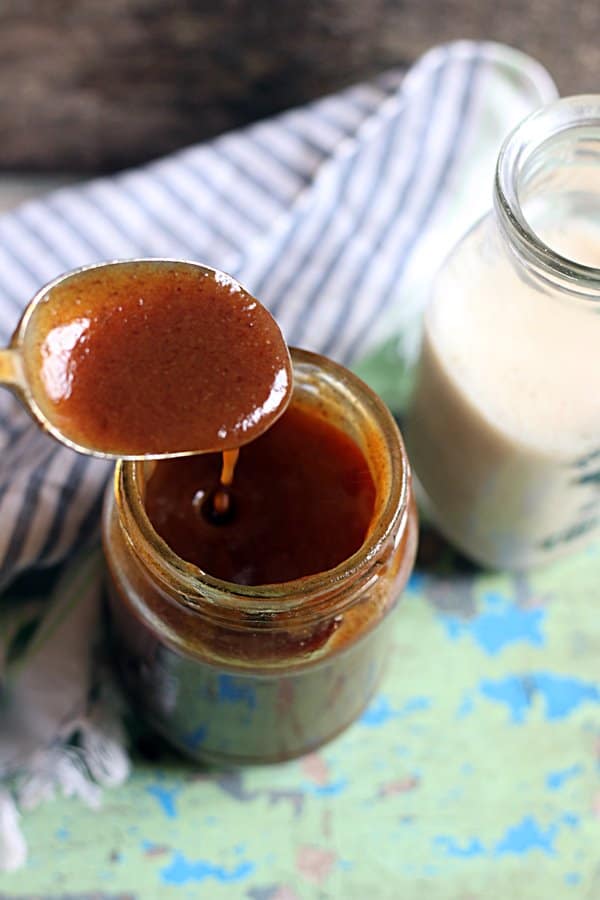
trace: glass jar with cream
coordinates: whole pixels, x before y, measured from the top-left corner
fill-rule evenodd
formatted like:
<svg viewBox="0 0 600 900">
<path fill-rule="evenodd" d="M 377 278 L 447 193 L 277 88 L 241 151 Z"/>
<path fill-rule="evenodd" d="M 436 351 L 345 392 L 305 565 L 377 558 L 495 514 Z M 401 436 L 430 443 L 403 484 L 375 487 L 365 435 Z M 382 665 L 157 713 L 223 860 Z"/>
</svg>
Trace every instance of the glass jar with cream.
<svg viewBox="0 0 600 900">
<path fill-rule="evenodd" d="M 421 356 L 406 425 L 407 444 L 426 510 L 444 535 L 475 560 L 486 565 L 520 569 L 537 566 L 586 544 L 600 533 L 600 95 L 565 98 L 531 115 L 506 139 L 498 159 L 494 189 L 494 209 L 461 240 L 437 276 L 426 318 Z"/>
</svg>

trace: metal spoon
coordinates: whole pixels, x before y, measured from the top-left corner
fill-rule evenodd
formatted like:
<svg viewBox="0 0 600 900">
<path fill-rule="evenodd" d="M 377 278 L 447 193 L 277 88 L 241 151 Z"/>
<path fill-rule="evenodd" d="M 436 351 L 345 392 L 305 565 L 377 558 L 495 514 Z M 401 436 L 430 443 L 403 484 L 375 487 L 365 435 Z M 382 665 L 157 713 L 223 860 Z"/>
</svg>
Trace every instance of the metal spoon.
<svg viewBox="0 0 600 900">
<path fill-rule="evenodd" d="M 37 292 L 26 308 L 8 347 L 0 350 L 0 384 L 13 391 L 42 429 L 71 449 L 84 453 L 107 458 L 158 458 L 187 455 L 192 453 L 227 450 L 240 446 L 260 433 L 284 411 L 291 394 L 291 362 L 283 338 L 269 313 L 231 277 L 208 266 L 179 260 L 149 259 L 104 263 L 86 266 L 59 276 Z M 149 453 L 135 446 L 135 452 L 126 452 L 95 446 L 81 436 L 65 415 L 59 416 L 54 412 L 55 400 L 49 394 L 47 384 L 40 376 L 41 366 L 35 363 L 44 351 L 47 356 L 55 352 L 55 364 L 59 371 L 71 365 L 71 357 L 64 366 L 60 353 L 68 355 L 74 345 L 82 339 L 75 326 L 98 312 L 105 314 L 107 309 L 106 297 L 102 298 L 103 308 L 95 310 L 91 278 L 106 278 L 110 290 L 111 266 L 127 277 L 151 277 L 154 270 L 163 278 L 167 270 L 200 279 L 206 275 L 231 294 L 231 307 L 247 303 L 242 312 L 249 320 L 258 314 L 261 325 L 269 320 L 269 335 L 272 339 L 265 348 L 259 343 L 252 346 L 255 352 L 278 352 L 281 368 L 279 380 L 269 394 L 269 386 L 261 395 L 263 406 L 242 410 L 246 417 L 238 434 L 231 432 L 221 441 L 222 434 L 213 446 L 180 446 L 174 451 L 172 447 L 153 447 Z M 71 331 L 67 333 L 66 344 L 55 339 L 58 349 L 53 351 L 47 335 L 54 335 L 58 329 L 45 331 L 39 324 L 59 317 L 62 308 L 71 312 L 74 294 L 81 305 L 81 318 L 66 321 Z M 232 363 L 234 375 L 241 371 L 237 344 L 225 344 L 222 334 L 214 334 L 214 340 L 226 346 L 222 356 Z M 148 395 L 161 386 L 159 370 L 153 371 L 151 358 L 148 373 Z M 198 417 L 204 415 L 203 398 L 199 395 L 197 406 Z M 123 354 L 123 376 L 128 375 L 128 353 Z M 116 410 L 124 398 L 122 393 L 111 406 Z M 185 388 L 186 375 L 185 371 L 176 374 Z M 132 318 L 132 308 L 127 305 L 123 314 Z M 163 341 L 159 335 L 157 342 L 157 357 Z M 86 352 L 94 353 L 93 341 Z M 69 297 L 70 307 L 65 306 L 65 296 Z M 170 412 L 176 416 L 176 402 Z M 178 399 L 177 383 L 173 392 Z M 116 310 L 109 308 L 110 315 L 114 315 Z M 137 338 L 133 334 L 128 345 Z"/>
</svg>

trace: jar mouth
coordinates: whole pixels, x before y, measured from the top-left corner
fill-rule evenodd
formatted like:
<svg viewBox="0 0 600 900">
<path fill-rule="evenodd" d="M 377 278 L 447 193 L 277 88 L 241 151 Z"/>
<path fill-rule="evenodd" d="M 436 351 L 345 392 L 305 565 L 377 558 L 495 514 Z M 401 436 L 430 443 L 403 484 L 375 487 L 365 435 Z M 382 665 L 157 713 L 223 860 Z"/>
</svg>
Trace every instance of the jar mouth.
<svg viewBox="0 0 600 900">
<path fill-rule="evenodd" d="M 316 614 L 322 606 L 331 610 L 332 599 L 345 593 L 347 586 L 364 580 L 366 588 L 373 576 L 373 566 L 401 523 L 408 518 L 410 470 L 402 439 L 392 415 L 381 399 L 358 377 L 340 365 L 318 354 L 290 347 L 295 380 L 300 373 L 307 373 L 327 382 L 340 396 L 372 423 L 387 457 L 384 463 L 385 495 L 377 504 L 371 529 L 357 551 L 334 568 L 290 581 L 260 585 L 242 585 L 217 578 L 178 556 L 154 529 L 145 509 L 143 495 L 145 480 L 143 461 L 118 460 L 115 472 L 115 493 L 125 535 L 133 551 L 160 581 L 168 585 L 182 605 L 198 610 L 208 604 L 215 607 L 246 610 L 257 614 L 290 613 L 310 605 Z"/>
<path fill-rule="evenodd" d="M 541 237 L 524 208 L 537 194 L 548 193 L 548 203 L 552 202 L 554 196 L 566 196 L 569 179 L 574 182 L 574 173 L 594 166 L 598 191 L 581 191 L 598 211 L 600 222 L 600 95 L 581 95 L 561 99 L 535 112 L 522 121 L 506 138 L 499 154 L 494 185 L 494 203 L 501 226 L 510 244 L 534 269 L 542 279 L 554 284 L 559 283 L 570 292 L 596 299 L 600 299 L 600 268 L 562 254 Z M 559 205 L 555 215 L 562 215 Z"/>
</svg>

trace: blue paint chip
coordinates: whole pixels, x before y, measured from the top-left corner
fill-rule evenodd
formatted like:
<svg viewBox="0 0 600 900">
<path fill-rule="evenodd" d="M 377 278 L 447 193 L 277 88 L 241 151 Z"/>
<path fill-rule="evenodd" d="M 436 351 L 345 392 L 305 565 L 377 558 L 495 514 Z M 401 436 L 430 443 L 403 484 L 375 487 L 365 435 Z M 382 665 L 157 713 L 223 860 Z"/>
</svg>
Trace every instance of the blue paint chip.
<svg viewBox="0 0 600 900">
<path fill-rule="evenodd" d="M 600 703 L 600 691 L 595 684 L 573 677 L 544 672 L 522 675 L 513 675 L 497 680 L 484 679 L 480 684 L 480 691 L 487 699 L 502 703 L 508 707 L 512 721 L 516 724 L 523 723 L 536 695 L 540 696 L 544 702 L 544 715 L 547 720 L 560 720 L 565 718 L 582 705 L 586 703 Z"/>
<path fill-rule="evenodd" d="M 561 821 L 562 823 L 567 825 L 572 828 L 578 827 L 580 820 L 579 816 L 575 814 L 567 812 L 568 813 L 563 814 Z"/>
<path fill-rule="evenodd" d="M 488 593 L 483 600 L 483 611 L 472 620 L 449 615 L 440 616 L 449 639 L 456 640 L 465 635 L 471 636 L 478 646 L 489 655 L 495 655 L 507 646 L 521 642 L 541 647 L 545 643 L 542 628 L 547 611 L 539 608 L 524 609 L 495 593 Z"/>
<path fill-rule="evenodd" d="M 359 721 L 364 725 L 371 727 L 377 727 L 385 723 L 394 717 L 394 712 L 387 697 L 381 695 L 372 702 L 361 716 Z"/>
<path fill-rule="evenodd" d="M 254 687 L 249 683 L 237 677 L 227 674 L 222 674 L 218 676 L 217 683 L 218 697 L 219 701 L 235 704 L 245 705 L 249 709 L 254 709 L 256 706 L 256 697 Z"/>
<path fill-rule="evenodd" d="M 512 721 L 516 724 L 524 723 L 525 715 L 531 704 L 531 699 L 526 680 L 517 676 L 508 676 L 497 681 L 483 680 L 480 685 L 480 691 L 487 699 L 505 704 L 509 708 Z"/>
<path fill-rule="evenodd" d="M 581 883 L 581 877 L 580 873 L 576 872 L 570 872 L 565 875 L 564 880 L 567 885 L 571 886 L 575 886 Z"/>
<path fill-rule="evenodd" d="M 186 747 L 191 750 L 197 750 L 205 740 L 207 735 L 207 726 L 200 726 L 183 736 L 183 741 Z"/>
<path fill-rule="evenodd" d="M 539 850 L 549 855 L 555 855 L 554 842 L 558 833 L 558 826 L 554 824 L 549 825 L 546 829 L 542 828 L 533 817 L 527 816 L 518 824 L 509 828 L 494 849 L 495 856 L 512 855 L 510 854 L 522 855 L 534 850 Z"/>
<path fill-rule="evenodd" d="M 436 876 L 439 872 L 439 867 L 431 864 L 426 864 L 423 868 L 423 875 L 428 876 Z"/>
<path fill-rule="evenodd" d="M 600 692 L 595 684 L 587 683 L 577 678 L 560 676 L 540 672 L 537 676 L 538 688 L 544 697 L 546 705 L 546 718 L 551 719 L 561 719 L 567 716 L 580 705 L 587 702 L 600 703 Z"/>
<path fill-rule="evenodd" d="M 431 701 L 428 697 L 422 696 L 416 696 L 408 700 L 403 706 L 398 709 L 393 708 L 388 697 L 384 695 L 379 695 L 369 706 L 359 720 L 361 724 L 371 727 L 378 727 L 393 719 L 402 718 L 413 713 L 428 710 L 431 705 Z"/>
<path fill-rule="evenodd" d="M 502 857 L 508 855 L 522 856 L 534 851 L 539 851 L 549 856 L 556 856 L 555 842 L 562 825 L 577 827 L 580 818 L 571 813 L 566 813 L 558 820 L 543 828 L 532 815 L 526 816 L 518 823 L 507 828 L 504 834 L 497 843 L 486 848 L 480 840 L 472 837 L 461 841 L 445 834 L 435 837 L 434 844 L 445 851 L 448 856 L 464 859 L 482 856 Z"/>
<path fill-rule="evenodd" d="M 431 705 L 431 701 L 428 697 L 422 696 L 417 696 L 407 701 L 407 703 L 403 706 L 399 712 L 400 715 L 408 714 L 419 711 L 424 711 L 429 709 Z"/>
<path fill-rule="evenodd" d="M 473 712 L 475 706 L 475 702 L 472 694 L 465 694 L 462 699 L 460 704 L 456 712 L 455 717 L 459 719 L 465 718 Z"/>
<path fill-rule="evenodd" d="M 168 789 L 160 785 L 151 785 L 146 788 L 147 793 L 154 797 L 158 802 L 165 815 L 169 818 L 177 818 L 177 811 L 175 803 L 175 799 L 181 788 L 176 788 Z"/>
<path fill-rule="evenodd" d="M 444 850 L 450 856 L 465 859 L 485 855 L 486 851 L 484 846 L 479 839 L 473 838 L 461 844 L 451 837 L 444 835 L 439 835 L 434 838 L 434 844 Z"/>
<path fill-rule="evenodd" d="M 581 764 L 576 764 L 564 769 L 551 772 L 546 776 L 546 786 L 551 790 L 558 790 L 566 783 L 583 772 L 583 768 Z"/>
<path fill-rule="evenodd" d="M 348 784 L 348 779 L 343 778 L 323 785 L 310 785 L 311 792 L 318 796 L 336 796 L 342 793 L 346 788 Z"/>
<path fill-rule="evenodd" d="M 425 577 L 421 572 L 413 571 L 405 588 L 405 592 L 412 594 L 422 593 L 425 583 Z"/>
<path fill-rule="evenodd" d="M 446 631 L 448 637 L 449 637 L 453 640 L 457 640 L 471 624 L 465 620 L 464 622 L 456 617 L 450 616 L 443 616 L 441 619 Z"/>
<path fill-rule="evenodd" d="M 234 867 L 230 869 L 202 860 L 191 861 L 178 851 L 173 857 L 170 864 L 160 872 L 161 878 L 165 883 L 181 885 L 190 882 L 200 882 L 210 878 L 223 883 L 232 883 L 242 880 L 254 871 L 255 865 L 249 861 L 243 861 Z"/>
</svg>

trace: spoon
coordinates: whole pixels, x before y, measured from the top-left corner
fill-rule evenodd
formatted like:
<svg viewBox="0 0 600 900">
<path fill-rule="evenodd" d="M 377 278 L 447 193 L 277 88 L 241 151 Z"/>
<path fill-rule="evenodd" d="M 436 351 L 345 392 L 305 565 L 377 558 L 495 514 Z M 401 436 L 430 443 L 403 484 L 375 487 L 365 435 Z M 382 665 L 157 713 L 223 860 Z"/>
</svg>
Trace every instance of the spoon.
<svg viewBox="0 0 600 900">
<path fill-rule="evenodd" d="M 292 371 L 288 348 L 274 319 L 235 279 L 209 266 L 180 260 L 150 259 L 93 264 L 62 275 L 40 289 L 29 303 L 7 348 L 0 350 L 0 384 L 12 390 L 43 429 L 74 451 L 110 458 L 160 458 L 236 449 L 261 434 L 285 409 L 291 397 Z"/>
</svg>

